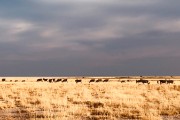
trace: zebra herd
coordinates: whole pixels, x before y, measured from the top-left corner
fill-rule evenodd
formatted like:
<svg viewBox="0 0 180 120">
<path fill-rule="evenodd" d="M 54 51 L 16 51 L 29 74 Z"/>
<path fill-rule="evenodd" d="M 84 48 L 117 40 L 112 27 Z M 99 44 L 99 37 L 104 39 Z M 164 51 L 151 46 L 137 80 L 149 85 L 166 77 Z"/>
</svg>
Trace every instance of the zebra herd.
<svg viewBox="0 0 180 120">
<path fill-rule="evenodd" d="M 169 84 L 173 84 L 175 82 L 172 80 L 160 80 L 156 82 L 160 84 L 164 83 Z"/>
<path fill-rule="evenodd" d="M 27 80 L 14 80 L 14 82 L 25 82 Z M 5 78 L 4 79 L 3 77 L 2 82 L 7 82 Z M 9 80 L 9 82 L 13 82 L 13 80 Z"/>
<path fill-rule="evenodd" d="M 50 79 L 44 78 L 39 78 L 35 81 L 38 82 L 47 82 L 51 83 L 60 82 L 64 83 L 64 82 L 68 83 L 68 79 L 66 78 L 57 78 L 59 79 L 51 78 Z M 98 78 L 100 79 L 93 79 L 95 78 L 91 79 L 87 82 L 90 83 L 94 83 L 105 82 L 109 82 L 109 79 L 102 79 Z M 174 84 L 174 80 L 168 80 L 164 79 L 166 80 L 157 80 L 157 84 Z M 142 79 L 138 79 L 140 80 L 136 80 L 137 85 L 138 84 L 141 83 L 146 84 L 150 84 L 150 81 L 148 80 Z M 124 83 L 128 82 L 132 82 L 134 80 L 119 80 L 118 82 Z M 75 83 L 82 83 L 82 80 L 80 79 L 75 79 Z M 14 82 L 25 82 L 25 80 L 14 80 Z M 2 82 L 6 82 L 6 79 L 4 78 L 3 77 Z M 13 82 L 13 80 L 10 80 L 10 82 Z"/>
<path fill-rule="evenodd" d="M 103 79 L 105 80 L 100 79 L 94 80 L 96 79 L 91 79 L 89 82 L 89 83 L 94 82 L 108 82 L 110 80 L 108 79 Z"/>
<path fill-rule="evenodd" d="M 56 79 L 58 80 L 54 79 L 48 79 L 42 78 L 44 79 L 37 79 L 37 82 L 43 82 L 44 81 L 52 83 L 53 82 L 68 82 L 68 79 Z M 92 83 L 105 82 L 109 82 L 109 79 L 103 79 L 105 80 L 101 79 L 90 79 L 88 83 Z M 158 80 L 157 83 L 160 84 L 164 84 L 162 83 L 169 84 L 174 84 L 174 81 L 172 80 Z M 143 84 L 147 83 L 145 84 L 150 84 L 150 81 L 149 80 L 139 79 L 141 80 L 136 80 L 137 85 L 139 83 L 143 83 Z M 122 80 L 118 82 L 124 83 L 127 82 L 133 82 L 130 80 Z M 82 83 L 82 80 L 81 79 L 77 79 L 76 78 L 75 83 Z"/>
<path fill-rule="evenodd" d="M 162 83 L 169 84 L 174 84 L 174 81 L 172 80 L 158 80 L 157 83 L 160 84 L 164 84 Z M 143 83 L 144 84 L 145 83 L 150 84 L 149 80 L 145 80 L 141 79 L 140 80 L 136 80 L 136 83 Z"/>
<path fill-rule="evenodd" d="M 52 78 L 54 79 L 50 79 L 42 78 L 43 79 L 40 78 L 35 81 L 40 82 L 50 82 L 48 83 L 57 82 L 68 82 L 68 79 L 56 79 Z M 105 80 L 101 79 L 96 79 L 98 80 L 94 79 L 92 79 L 88 82 L 90 83 L 95 82 L 107 82 L 110 80 L 108 79 L 103 79 Z M 80 79 L 76 79 L 75 82 L 78 83 L 82 83 L 82 80 Z"/>
<path fill-rule="evenodd" d="M 66 79 L 56 79 L 52 78 L 54 79 L 48 79 L 45 78 L 41 79 L 37 79 L 37 82 L 45 82 L 43 81 L 47 82 L 51 82 L 49 83 L 56 82 L 68 82 L 68 80 Z"/>
</svg>

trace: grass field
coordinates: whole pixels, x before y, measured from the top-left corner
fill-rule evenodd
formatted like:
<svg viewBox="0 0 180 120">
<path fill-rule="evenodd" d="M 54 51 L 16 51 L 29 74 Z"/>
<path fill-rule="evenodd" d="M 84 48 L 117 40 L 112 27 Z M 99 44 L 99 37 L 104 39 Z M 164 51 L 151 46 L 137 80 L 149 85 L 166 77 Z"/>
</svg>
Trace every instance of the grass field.
<svg viewBox="0 0 180 120">
<path fill-rule="evenodd" d="M 153 120 L 157 120 L 166 119 L 162 116 L 173 116 L 174 120 L 176 115 L 180 115 L 180 85 L 175 84 L 171 85 L 163 84 L 165 85 L 153 84 L 147 85 L 131 83 L 121 83 L 117 82 L 101 83 L 94 83 L 90 84 L 86 83 L 79 83 L 77 84 L 72 82 L 68 83 L 58 83 L 36 82 L 0 82 L 0 120 L 32 120 L 37 119 L 44 120 L 71 120 L 69 119 L 78 120 L 103 120 L 105 119 L 110 120 L 133 119 Z"/>
</svg>

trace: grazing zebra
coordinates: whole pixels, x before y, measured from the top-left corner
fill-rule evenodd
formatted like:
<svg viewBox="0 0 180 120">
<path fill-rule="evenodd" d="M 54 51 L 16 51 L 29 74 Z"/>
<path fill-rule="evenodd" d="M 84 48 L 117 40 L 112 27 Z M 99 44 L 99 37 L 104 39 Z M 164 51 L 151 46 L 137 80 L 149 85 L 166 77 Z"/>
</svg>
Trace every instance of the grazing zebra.
<svg viewBox="0 0 180 120">
<path fill-rule="evenodd" d="M 110 79 L 107 79 L 103 80 L 103 82 L 108 82 L 109 80 Z"/>
<path fill-rule="evenodd" d="M 48 79 L 44 78 L 43 77 L 43 81 L 48 81 Z"/>
<path fill-rule="evenodd" d="M 122 83 L 123 83 L 127 82 L 124 80 L 119 81 Z"/>
<path fill-rule="evenodd" d="M 91 79 L 89 82 L 89 83 L 94 82 L 95 82 L 95 79 Z"/>
<path fill-rule="evenodd" d="M 131 82 L 131 80 L 127 80 L 127 82 Z"/>
<path fill-rule="evenodd" d="M 77 83 L 81 82 L 82 84 L 82 80 L 78 80 L 78 79 L 74 81 Z"/>
<path fill-rule="evenodd" d="M 42 82 L 44 80 L 42 79 L 37 79 L 37 82 Z"/>
<path fill-rule="evenodd" d="M 146 83 L 149 84 L 151 83 L 147 80 L 139 79 L 141 80 L 136 80 L 136 83 L 144 83 L 142 84 Z"/>
<path fill-rule="evenodd" d="M 167 80 L 167 84 L 173 84 L 175 82 L 172 80 Z"/>
<path fill-rule="evenodd" d="M 3 77 L 2 82 L 5 82 L 7 80 L 4 78 Z"/>
<path fill-rule="evenodd" d="M 61 82 L 62 79 L 57 79 L 56 82 Z"/>
<path fill-rule="evenodd" d="M 162 84 L 163 83 L 167 83 L 167 80 L 159 80 L 156 82 Z"/>
<path fill-rule="evenodd" d="M 62 82 L 68 82 L 68 80 L 67 79 L 63 79 Z"/>
<path fill-rule="evenodd" d="M 49 79 L 50 84 L 52 81 L 53 83 L 53 79 Z"/>
<path fill-rule="evenodd" d="M 95 81 L 97 82 L 102 82 L 102 79 L 98 79 L 98 80 Z"/>
<path fill-rule="evenodd" d="M 52 79 L 52 82 L 55 82 L 56 80 L 57 79 Z"/>
</svg>

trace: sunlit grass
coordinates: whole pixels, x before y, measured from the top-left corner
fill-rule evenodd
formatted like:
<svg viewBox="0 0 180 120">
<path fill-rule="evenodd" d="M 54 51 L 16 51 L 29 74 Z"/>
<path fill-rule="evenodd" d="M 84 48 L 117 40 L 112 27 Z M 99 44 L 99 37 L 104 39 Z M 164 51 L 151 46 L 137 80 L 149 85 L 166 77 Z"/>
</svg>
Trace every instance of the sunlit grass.
<svg viewBox="0 0 180 120">
<path fill-rule="evenodd" d="M 160 85 L 158 84 L 142 85 L 127 83 L 123 84 L 118 82 L 85 84 L 65 83 L 26 82 L 22 83 L 12 83 L 0 83 L 0 113 L 1 119 L 7 119 L 16 120 L 17 118 L 36 119 L 34 118 L 51 119 L 63 119 L 94 120 L 105 119 L 109 120 L 128 119 L 135 119 L 160 120 L 162 115 L 176 115 L 180 114 L 180 85 Z"/>
</svg>

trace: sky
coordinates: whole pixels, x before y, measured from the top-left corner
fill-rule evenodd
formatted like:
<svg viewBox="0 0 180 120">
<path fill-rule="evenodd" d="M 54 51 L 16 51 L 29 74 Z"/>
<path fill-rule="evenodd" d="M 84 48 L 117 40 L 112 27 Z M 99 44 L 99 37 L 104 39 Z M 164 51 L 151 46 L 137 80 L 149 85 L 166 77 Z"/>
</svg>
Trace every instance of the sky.
<svg viewBox="0 0 180 120">
<path fill-rule="evenodd" d="M 119 76 L 142 75 L 180 75 L 180 6 L 180 0 L 0 0 L 0 76 Z"/>
</svg>

